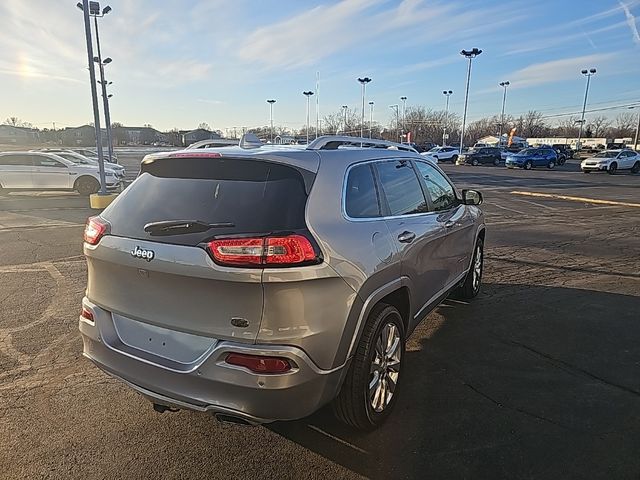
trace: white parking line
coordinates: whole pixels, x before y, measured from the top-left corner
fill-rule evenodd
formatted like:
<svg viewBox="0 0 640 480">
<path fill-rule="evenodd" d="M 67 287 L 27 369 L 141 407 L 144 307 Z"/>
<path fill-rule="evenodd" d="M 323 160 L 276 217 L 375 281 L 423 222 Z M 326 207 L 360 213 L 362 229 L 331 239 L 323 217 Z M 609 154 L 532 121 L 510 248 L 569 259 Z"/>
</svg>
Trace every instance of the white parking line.
<svg viewBox="0 0 640 480">
<path fill-rule="evenodd" d="M 526 213 L 518 210 L 513 209 L 506 207 L 493 203 L 485 202 L 486 204 L 508 211 L 522 215 L 526 215 Z"/>
<path fill-rule="evenodd" d="M 336 441 L 357 451 L 364 454 L 368 454 L 368 452 L 342 439 L 322 430 L 314 425 L 308 424 L 306 425 L 313 430 L 326 436 L 331 439 Z"/>
<path fill-rule="evenodd" d="M 551 210 L 556 210 L 556 208 L 545 205 L 539 203 L 521 199 L 515 199 L 520 202 L 529 204 L 534 206 Z"/>
</svg>

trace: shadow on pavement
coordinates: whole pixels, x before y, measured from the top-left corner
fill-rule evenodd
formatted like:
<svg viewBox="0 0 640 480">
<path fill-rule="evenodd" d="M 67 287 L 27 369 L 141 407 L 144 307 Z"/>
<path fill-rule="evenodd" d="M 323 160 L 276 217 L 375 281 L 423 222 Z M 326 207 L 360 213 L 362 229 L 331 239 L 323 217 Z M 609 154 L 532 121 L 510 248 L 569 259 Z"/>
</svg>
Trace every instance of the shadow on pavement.
<svg viewBox="0 0 640 480">
<path fill-rule="evenodd" d="M 378 431 L 358 434 L 334 420 L 328 408 L 304 420 L 270 425 L 271 430 L 357 473 L 374 478 L 639 478 L 640 460 L 637 450 L 640 438 L 640 297 L 576 289 L 522 285 L 488 284 L 478 298 L 469 304 L 447 301 L 416 330 L 409 341 L 400 396 L 393 415 Z"/>
</svg>

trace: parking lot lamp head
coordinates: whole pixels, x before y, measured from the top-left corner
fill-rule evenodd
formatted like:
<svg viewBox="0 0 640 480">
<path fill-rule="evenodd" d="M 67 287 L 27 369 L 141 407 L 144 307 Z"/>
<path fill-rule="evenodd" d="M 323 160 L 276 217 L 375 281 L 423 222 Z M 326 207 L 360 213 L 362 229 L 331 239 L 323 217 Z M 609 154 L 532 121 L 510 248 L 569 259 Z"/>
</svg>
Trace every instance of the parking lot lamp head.
<svg viewBox="0 0 640 480">
<path fill-rule="evenodd" d="M 462 126 L 460 140 L 459 154 L 462 154 L 462 151 L 464 143 L 464 139 L 465 131 L 469 89 L 471 70 L 472 60 L 476 57 L 482 53 L 482 50 L 474 47 L 472 50 L 463 50 L 459 53 L 463 56 L 468 59 L 468 67 L 466 83 L 464 108 L 463 113 Z"/>
</svg>

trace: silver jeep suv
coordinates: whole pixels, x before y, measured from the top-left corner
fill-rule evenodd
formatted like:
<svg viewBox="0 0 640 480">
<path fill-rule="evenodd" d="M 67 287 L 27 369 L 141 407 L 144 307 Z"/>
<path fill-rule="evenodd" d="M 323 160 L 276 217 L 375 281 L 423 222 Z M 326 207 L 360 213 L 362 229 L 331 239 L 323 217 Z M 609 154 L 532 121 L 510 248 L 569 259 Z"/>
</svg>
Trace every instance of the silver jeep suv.
<svg viewBox="0 0 640 480">
<path fill-rule="evenodd" d="M 212 413 L 220 420 L 253 424 L 302 418 L 331 402 L 338 418 L 359 429 L 375 428 L 387 417 L 397 400 L 405 361 L 405 341 L 420 321 L 450 294 L 470 299 L 479 292 L 483 261 L 484 225 L 480 192 L 458 191 L 438 166 L 406 146 L 350 137 L 321 137 L 306 147 L 255 146 L 183 151 L 143 161 L 140 175 L 100 216 L 89 218 L 84 235 L 84 251 L 88 264 L 88 282 L 79 324 L 84 343 L 84 355 L 109 374 L 121 380 L 152 401 L 157 411 L 180 408 Z"/>
</svg>

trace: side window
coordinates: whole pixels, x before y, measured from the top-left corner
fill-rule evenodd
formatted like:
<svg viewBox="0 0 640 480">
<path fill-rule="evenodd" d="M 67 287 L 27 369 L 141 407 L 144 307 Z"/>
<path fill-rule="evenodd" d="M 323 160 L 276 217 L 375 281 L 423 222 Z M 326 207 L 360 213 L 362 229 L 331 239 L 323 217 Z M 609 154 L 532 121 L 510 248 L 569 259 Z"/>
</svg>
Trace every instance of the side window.
<svg viewBox="0 0 640 480">
<path fill-rule="evenodd" d="M 32 156 L 34 166 L 39 167 L 60 167 L 64 169 L 65 165 L 54 159 L 43 156 Z"/>
<path fill-rule="evenodd" d="M 0 156 L 0 165 L 24 166 L 31 166 L 30 157 L 27 155 L 22 155 L 14 154 L 12 155 L 8 155 Z"/>
<path fill-rule="evenodd" d="M 420 174 L 424 180 L 432 202 L 434 211 L 442 211 L 447 210 L 455 206 L 457 202 L 454 190 L 452 186 L 440 172 L 430 165 L 422 162 L 416 162 L 417 167 Z"/>
<path fill-rule="evenodd" d="M 365 164 L 353 167 L 349 172 L 346 190 L 345 206 L 346 214 L 352 218 L 368 218 L 381 216 L 378 197 L 374 181 L 371 164 Z"/>
<path fill-rule="evenodd" d="M 427 204 L 421 187 L 419 181 L 413 168 L 411 162 L 404 160 L 395 160 L 397 161 L 380 162 L 375 165 L 380 181 L 390 212 L 392 216 L 422 213 L 428 212 Z"/>
</svg>

